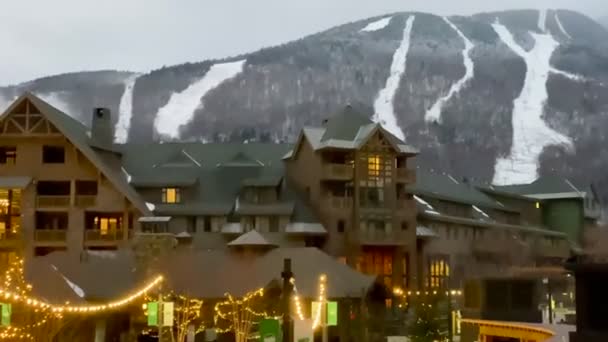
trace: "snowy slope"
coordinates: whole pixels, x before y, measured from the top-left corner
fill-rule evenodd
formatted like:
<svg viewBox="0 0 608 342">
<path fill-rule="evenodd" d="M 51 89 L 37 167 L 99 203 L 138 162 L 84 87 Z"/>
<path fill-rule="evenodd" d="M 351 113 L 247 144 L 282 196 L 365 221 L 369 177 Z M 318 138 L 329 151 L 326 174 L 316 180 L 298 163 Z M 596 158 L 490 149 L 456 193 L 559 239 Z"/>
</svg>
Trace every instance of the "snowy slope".
<svg viewBox="0 0 608 342">
<path fill-rule="evenodd" d="M 411 33 L 415 18 L 412 14 L 407 20 L 403 33 L 403 37 L 401 42 L 393 57 L 390 71 L 390 75 L 387 80 L 385 86 L 379 93 L 374 103 L 375 114 L 374 118 L 376 122 L 380 122 L 385 129 L 401 139 L 405 138 L 402 130 L 397 123 L 393 103 L 394 97 L 398 89 L 401 78 L 405 73 L 407 56 L 410 46 L 410 41 Z"/>
<path fill-rule="evenodd" d="M 360 30 L 362 32 L 371 32 L 380 30 L 386 27 L 390 22 L 392 18 L 393 17 L 386 17 L 370 23 L 367 26 Z"/>
<path fill-rule="evenodd" d="M 8 107 L 11 103 L 11 101 L 7 98 L 3 96 L 0 93 L 0 114 L 2 114 Z"/>
<path fill-rule="evenodd" d="M 569 39 L 573 39 L 565 29 L 561 21 L 557 12 L 555 12 L 554 18 L 559 28 L 563 35 L 567 37 Z"/>
<path fill-rule="evenodd" d="M 126 143 L 127 141 L 130 125 L 132 115 L 133 99 L 133 91 L 136 80 L 140 75 L 136 74 L 127 79 L 125 83 L 125 90 L 121 98 L 119 106 L 119 116 L 118 121 L 115 128 L 115 143 Z"/>
<path fill-rule="evenodd" d="M 546 84 L 551 71 L 550 60 L 553 53 L 559 45 L 550 34 L 539 34 L 530 32 L 535 42 L 534 47 L 528 53 L 516 43 L 513 36 L 508 29 L 497 20 L 492 26 L 499 37 L 511 50 L 524 59 L 527 69 L 523 87 L 519 96 L 515 99 L 512 115 L 513 137 L 510 155 L 505 158 L 499 158 L 495 165 L 494 184 L 507 184 L 530 183 L 538 178 L 538 159 L 544 148 L 551 145 L 564 145 L 572 148 L 572 143 L 569 138 L 549 128 L 542 118 L 544 111 L 544 105 L 548 97 Z"/>
<path fill-rule="evenodd" d="M 465 69 L 465 74 L 461 79 L 454 83 L 447 94 L 436 101 L 434 105 L 428 110 L 425 116 L 425 120 L 428 122 L 441 122 L 441 111 L 444 104 L 450 100 L 453 96 L 459 92 L 466 83 L 468 81 L 474 77 L 474 63 L 470 56 L 470 53 L 474 47 L 474 45 L 447 17 L 443 17 L 444 21 L 464 40 L 465 47 L 462 53 Z"/>
<path fill-rule="evenodd" d="M 545 9 L 541 9 L 540 11 L 539 9 L 538 26 L 541 32 L 543 32 L 543 33 L 547 31 L 546 27 L 547 15 L 547 10 Z"/>
<path fill-rule="evenodd" d="M 172 138 L 179 138 L 179 128 L 191 120 L 195 111 L 201 104 L 201 99 L 209 91 L 215 88 L 225 81 L 234 77 L 241 72 L 246 61 L 241 59 L 240 61 L 218 64 L 213 65 L 207 73 L 199 80 L 192 84 L 181 93 L 173 93 L 168 103 L 158 111 L 154 124 L 155 130 L 160 134 Z"/>
<path fill-rule="evenodd" d="M 51 92 L 49 93 L 41 93 L 35 94 L 40 98 L 54 107 L 65 113 L 73 115 L 70 106 L 67 102 L 62 99 L 61 92 Z"/>
</svg>

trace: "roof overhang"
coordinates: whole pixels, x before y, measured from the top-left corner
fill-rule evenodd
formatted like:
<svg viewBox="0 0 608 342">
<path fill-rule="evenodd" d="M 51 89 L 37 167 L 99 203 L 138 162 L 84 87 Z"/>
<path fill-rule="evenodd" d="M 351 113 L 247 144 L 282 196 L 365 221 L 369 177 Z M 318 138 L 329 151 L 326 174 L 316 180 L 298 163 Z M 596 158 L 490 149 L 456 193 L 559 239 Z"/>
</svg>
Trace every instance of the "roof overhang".
<svg viewBox="0 0 608 342">
<path fill-rule="evenodd" d="M 32 179 L 31 177 L 0 177 L 0 188 L 9 189 L 23 189 L 25 188 L 31 183 Z"/>
<path fill-rule="evenodd" d="M 526 197 L 541 200 L 559 199 L 580 198 L 584 198 L 586 194 L 579 192 L 567 192 L 563 193 L 559 193 L 539 194 L 531 194 L 523 195 Z"/>
<path fill-rule="evenodd" d="M 294 235 L 298 234 L 305 235 L 326 235 L 327 231 L 322 224 L 318 223 L 293 222 L 288 224 L 285 229 L 285 232 L 289 234 L 294 234 Z"/>
<path fill-rule="evenodd" d="M 172 219 L 171 218 L 170 216 L 143 216 L 138 219 L 138 222 L 146 223 L 146 222 L 150 223 L 149 222 L 157 223 L 168 222 Z"/>
</svg>

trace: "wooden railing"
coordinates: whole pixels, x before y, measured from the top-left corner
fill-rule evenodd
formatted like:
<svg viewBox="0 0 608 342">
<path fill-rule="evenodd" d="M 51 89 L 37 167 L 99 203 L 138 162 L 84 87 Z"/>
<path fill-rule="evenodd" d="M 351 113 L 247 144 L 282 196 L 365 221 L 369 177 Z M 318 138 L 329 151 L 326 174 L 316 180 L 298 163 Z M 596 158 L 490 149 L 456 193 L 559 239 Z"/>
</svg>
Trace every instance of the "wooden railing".
<svg viewBox="0 0 608 342">
<path fill-rule="evenodd" d="M 323 177 L 326 179 L 338 179 L 345 180 L 352 179 L 354 175 L 354 169 L 352 165 L 346 164 L 325 164 L 323 167 Z"/>
<path fill-rule="evenodd" d="M 67 229 L 36 229 L 34 236 L 35 241 L 44 242 L 59 242 L 66 241 L 67 237 Z"/>
<path fill-rule="evenodd" d="M 359 242 L 362 244 L 400 244 L 401 242 L 405 243 L 405 241 L 400 241 L 402 234 L 398 231 L 392 230 L 388 231 L 386 230 L 373 229 L 369 230 L 360 230 L 358 234 L 359 234 Z"/>
<path fill-rule="evenodd" d="M 115 230 L 109 230 L 102 233 L 102 231 L 97 229 L 85 229 L 85 241 L 92 242 L 90 241 L 101 242 L 110 242 L 123 240 L 124 234 L 123 229 Z"/>
<path fill-rule="evenodd" d="M 398 182 L 408 183 L 412 184 L 416 182 L 416 175 L 415 170 L 404 168 L 397 168 L 396 170 L 397 178 Z"/>
<path fill-rule="evenodd" d="M 70 206 L 70 196 L 68 195 L 57 196 L 37 195 L 36 202 L 38 207 L 66 207 Z"/>
<path fill-rule="evenodd" d="M 351 197 L 338 197 L 328 196 L 330 197 L 326 197 L 323 201 L 323 206 L 329 209 L 329 208 L 334 209 L 352 209 L 353 203 L 353 198 Z"/>
<path fill-rule="evenodd" d="M 484 320 L 468 319 L 461 319 L 461 324 L 467 324 L 476 326 L 479 335 L 478 338 L 479 341 L 486 341 L 493 337 L 496 337 L 506 339 L 511 339 L 534 342 L 541 342 L 546 341 L 555 336 L 555 332 L 531 324 L 519 323 L 510 323 Z"/>
<path fill-rule="evenodd" d="M 83 207 L 90 207 L 95 205 L 97 196 L 93 195 L 76 195 L 75 200 L 75 202 L 76 206 Z"/>
<path fill-rule="evenodd" d="M 21 234 L 18 232 L 14 232 L 7 230 L 0 232 L 0 240 L 3 241 L 13 241 L 18 240 L 21 238 Z"/>
</svg>

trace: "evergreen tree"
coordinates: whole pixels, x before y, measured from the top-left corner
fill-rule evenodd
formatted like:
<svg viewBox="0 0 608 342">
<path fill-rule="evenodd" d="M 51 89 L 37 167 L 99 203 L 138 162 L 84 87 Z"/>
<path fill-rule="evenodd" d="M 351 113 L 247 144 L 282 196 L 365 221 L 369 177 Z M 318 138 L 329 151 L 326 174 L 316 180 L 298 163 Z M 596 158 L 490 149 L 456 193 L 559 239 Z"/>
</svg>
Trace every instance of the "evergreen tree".
<svg viewBox="0 0 608 342">
<path fill-rule="evenodd" d="M 427 296 L 418 296 L 412 299 L 410 310 L 410 318 L 408 324 L 408 336 L 411 342 L 434 342 L 439 341 L 443 342 L 448 341 L 448 331 L 447 300 L 444 296 L 432 294 Z"/>
</svg>

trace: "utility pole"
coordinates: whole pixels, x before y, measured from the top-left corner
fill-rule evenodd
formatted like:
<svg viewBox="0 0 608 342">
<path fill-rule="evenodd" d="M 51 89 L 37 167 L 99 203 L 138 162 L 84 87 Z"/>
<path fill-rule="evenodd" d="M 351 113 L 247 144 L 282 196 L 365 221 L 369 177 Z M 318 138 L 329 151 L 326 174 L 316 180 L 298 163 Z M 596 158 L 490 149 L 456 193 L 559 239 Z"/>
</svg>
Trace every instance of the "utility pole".
<svg viewBox="0 0 608 342">
<path fill-rule="evenodd" d="M 161 292 L 159 290 L 158 309 L 158 342 L 162 342 L 163 340 L 163 300 Z"/>
<path fill-rule="evenodd" d="M 284 264 L 283 271 L 281 275 L 283 279 L 283 287 L 282 291 L 283 295 L 282 310 L 283 308 L 282 326 L 283 338 L 283 342 L 293 342 L 292 325 L 291 311 L 290 309 L 291 299 L 293 291 L 293 286 L 291 282 L 293 275 L 291 268 L 291 258 L 284 258 Z"/>
<path fill-rule="evenodd" d="M 321 304 L 322 315 L 321 319 L 322 323 L 322 342 L 328 342 L 328 331 L 327 318 L 328 320 L 327 314 L 328 316 L 327 307 L 327 302 L 326 298 L 327 297 L 323 298 L 323 302 Z"/>
</svg>

